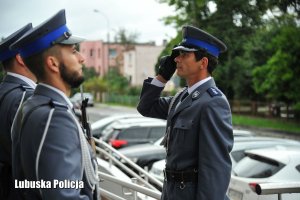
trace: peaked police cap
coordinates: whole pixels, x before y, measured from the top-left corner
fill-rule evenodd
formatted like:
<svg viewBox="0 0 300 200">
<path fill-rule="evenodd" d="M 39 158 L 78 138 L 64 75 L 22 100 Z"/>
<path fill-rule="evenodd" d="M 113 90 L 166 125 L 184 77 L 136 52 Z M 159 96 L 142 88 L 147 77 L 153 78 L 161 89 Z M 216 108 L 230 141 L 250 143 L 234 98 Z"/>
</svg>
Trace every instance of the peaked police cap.
<svg viewBox="0 0 300 200">
<path fill-rule="evenodd" d="M 32 29 L 32 24 L 30 23 L 13 33 L 2 41 L 1 43 L 0 41 L 0 61 L 4 61 L 8 59 L 13 57 L 18 54 L 18 51 L 16 50 L 10 50 L 9 48 L 11 44 L 15 42 L 20 38 L 27 32 L 31 29 Z"/>
<path fill-rule="evenodd" d="M 56 14 L 52 17 L 28 32 L 21 38 L 10 46 L 11 49 L 19 49 L 20 54 L 22 58 L 25 58 L 41 52 L 44 50 L 49 48 L 56 44 L 76 44 L 84 40 L 78 37 L 72 36 L 71 32 L 67 26 L 66 27 L 66 23 L 65 10 L 63 9 Z"/>
<path fill-rule="evenodd" d="M 198 28 L 191 26 L 184 26 L 182 29 L 183 39 L 179 46 L 176 47 L 172 50 L 181 50 L 190 52 L 193 51 L 197 51 L 201 49 L 205 51 L 213 56 L 218 57 L 220 53 L 225 52 L 227 49 L 226 45 L 221 41 L 215 37 L 208 33 Z"/>
</svg>

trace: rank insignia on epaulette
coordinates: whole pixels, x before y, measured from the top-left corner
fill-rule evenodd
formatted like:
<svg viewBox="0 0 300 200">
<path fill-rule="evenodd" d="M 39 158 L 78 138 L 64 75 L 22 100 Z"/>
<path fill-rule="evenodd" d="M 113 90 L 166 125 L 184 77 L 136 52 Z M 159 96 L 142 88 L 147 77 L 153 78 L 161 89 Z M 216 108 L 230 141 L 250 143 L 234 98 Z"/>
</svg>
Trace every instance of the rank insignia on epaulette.
<svg viewBox="0 0 300 200">
<path fill-rule="evenodd" d="M 197 99 L 199 97 L 200 93 L 199 91 L 195 91 L 194 93 L 193 91 L 192 98 L 193 100 Z"/>
<path fill-rule="evenodd" d="M 222 95 L 216 88 L 212 87 L 207 90 L 207 91 L 210 95 L 211 97 L 218 96 L 222 96 Z"/>
</svg>

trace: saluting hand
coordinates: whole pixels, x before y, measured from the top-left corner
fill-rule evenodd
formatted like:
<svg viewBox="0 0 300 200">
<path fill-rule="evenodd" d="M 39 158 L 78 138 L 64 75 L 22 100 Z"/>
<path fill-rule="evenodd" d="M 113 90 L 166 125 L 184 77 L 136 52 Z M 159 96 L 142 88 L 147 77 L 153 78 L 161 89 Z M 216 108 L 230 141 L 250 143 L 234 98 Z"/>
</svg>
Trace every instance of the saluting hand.
<svg viewBox="0 0 300 200">
<path fill-rule="evenodd" d="M 177 57 L 179 52 L 177 51 L 172 51 L 172 54 L 170 55 L 165 56 L 161 57 L 160 61 L 160 65 L 158 70 L 158 74 L 162 76 L 166 81 L 170 80 L 170 79 L 176 70 L 176 62 L 174 61 L 175 57 Z"/>
</svg>

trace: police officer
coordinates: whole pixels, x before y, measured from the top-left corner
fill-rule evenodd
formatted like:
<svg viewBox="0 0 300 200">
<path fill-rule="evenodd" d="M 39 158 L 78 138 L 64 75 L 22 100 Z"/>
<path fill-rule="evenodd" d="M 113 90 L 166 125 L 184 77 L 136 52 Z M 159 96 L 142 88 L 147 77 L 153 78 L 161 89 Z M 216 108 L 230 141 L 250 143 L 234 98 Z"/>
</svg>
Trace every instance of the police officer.
<svg viewBox="0 0 300 200">
<path fill-rule="evenodd" d="M 17 111 L 21 105 L 27 98 L 33 94 L 33 91 L 36 86 L 36 78 L 30 71 L 24 63 L 17 51 L 12 51 L 8 48 L 12 43 L 16 41 L 28 31 L 32 28 L 31 22 L 9 36 L 0 43 L 0 60 L 4 68 L 6 75 L 3 81 L 0 85 L 0 155 L 0 199 L 13 199 L 13 194 L 12 190 L 13 186 L 11 160 L 12 153 L 11 144 L 11 127 L 14 121 L 15 116 Z"/>
<path fill-rule="evenodd" d="M 34 28 L 18 41 L 11 45 L 12 49 L 20 48 L 20 54 L 24 61 L 36 76 L 39 82 L 32 97 L 25 103 L 18 115 L 12 131 L 13 151 L 13 175 L 16 180 L 17 187 L 22 187 L 25 183 L 29 181 L 29 188 L 18 190 L 19 195 L 24 199 L 28 199 L 32 200 L 39 199 L 51 200 L 58 199 L 86 200 L 97 199 L 97 188 L 98 179 L 96 175 L 97 167 L 92 152 L 81 127 L 75 115 L 72 111 L 72 104 L 68 98 L 73 87 L 78 87 L 83 81 L 82 65 L 84 61 L 83 57 L 77 50 L 75 45 L 83 40 L 73 36 L 66 25 L 65 10 L 61 10 L 45 22 Z"/>
<path fill-rule="evenodd" d="M 183 39 L 179 46 L 173 48 L 171 55 L 161 58 L 158 74 L 154 79 L 148 78 L 144 82 L 139 104 L 137 108 L 140 113 L 145 116 L 158 118 L 167 119 L 167 128 L 163 143 L 167 151 L 165 174 L 165 179 L 161 198 L 164 200 L 180 200 L 184 199 L 199 200 L 220 200 L 229 199 L 226 195 L 227 188 L 230 180 L 231 168 L 231 162 L 229 154 L 233 145 L 232 120 L 230 107 L 224 94 L 217 88 L 213 78 L 211 76 L 212 72 L 216 66 L 219 54 L 226 50 L 226 46 L 217 38 L 202 30 L 192 26 L 183 26 Z M 177 75 L 186 79 L 187 87 L 173 97 L 159 97 L 165 84 L 171 77 L 177 68 Z"/>
</svg>

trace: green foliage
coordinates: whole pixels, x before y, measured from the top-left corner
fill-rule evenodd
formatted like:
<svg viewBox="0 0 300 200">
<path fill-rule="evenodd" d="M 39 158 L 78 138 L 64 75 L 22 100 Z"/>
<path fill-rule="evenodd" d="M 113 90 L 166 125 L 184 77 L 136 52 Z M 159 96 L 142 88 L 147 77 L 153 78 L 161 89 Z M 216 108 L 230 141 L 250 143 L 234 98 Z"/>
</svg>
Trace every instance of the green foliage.
<svg viewBox="0 0 300 200">
<path fill-rule="evenodd" d="M 138 38 L 140 34 L 137 32 L 130 32 L 124 28 L 119 28 L 116 32 L 114 40 L 115 40 L 115 42 L 123 44 L 132 44 L 136 43 Z"/>
<path fill-rule="evenodd" d="M 86 80 L 91 79 L 89 78 L 97 77 L 98 75 L 98 74 L 95 69 L 96 68 L 91 67 L 87 68 L 86 66 L 83 66 L 83 71 L 85 79 Z"/>
<path fill-rule="evenodd" d="M 282 131 L 287 132 L 296 133 L 300 134 L 300 128 L 299 123 L 298 123 L 295 121 L 288 121 L 281 119 L 269 119 L 253 117 L 238 115 L 233 115 L 232 122 L 233 120 L 233 126 L 242 126 L 258 128 L 266 128 L 274 130 Z"/>
<path fill-rule="evenodd" d="M 132 86 L 127 88 L 127 92 L 126 93 L 130 96 L 139 96 L 141 91 L 141 87 L 139 86 Z"/>
<path fill-rule="evenodd" d="M 266 59 L 266 63 L 260 66 L 256 67 L 253 71 L 253 78 L 255 91 L 260 94 L 266 95 L 269 99 L 286 102 L 287 103 L 296 102 L 300 102 L 300 92 L 299 94 L 300 80 L 299 78 L 300 74 L 300 42 L 298 38 L 300 34 L 300 28 L 289 18 L 284 18 L 279 25 L 276 21 L 269 28 L 269 32 L 276 32 L 276 35 L 265 40 L 264 43 L 269 45 L 267 45 L 266 49 L 272 49 L 273 52 L 271 56 Z M 268 32 L 263 33 L 268 35 Z"/>
<path fill-rule="evenodd" d="M 126 90 L 129 85 L 129 81 L 119 73 L 119 71 L 115 68 L 111 68 L 108 73 L 104 76 L 104 80 L 106 81 L 107 85 L 107 91 L 111 93 L 125 94 L 127 90 Z"/>
<path fill-rule="evenodd" d="M 174 6 L 176 12 L 174 16 L 170 16 L 164 19 L 167 25 L 173 25 L 179 29 L 182 25 L 187 24 L 194 25 L 205 30 L 221 39 L 228 46 L 228 51 L 219 57 L 219 64 L 213 75 L 219 86 L 229 99 L 238 99 L 249 98 L 255 100 L 264 98 L 263 93 L 256 92 L 252 77 L 252 70 L 257 66 L 265 65 L 273 54 L 272 48 L 278 49 L 273 45 L 269 46 L 268 41 L 276 35 L 274 30 L 269 30 L 270 19 L 276 20 L 279 24 L 285 18 L 281 17 L 289 13 L 292 19 L 299 18 L 300 1 L 294 0 L 290 1 L 286 0 L 281 1 L 267 0 L 254 1 L 250 0 L 237 0 L 233 1 L 215 0 L 160 0 L 159 2 Z M 294 55 L 288 47 L 284 52 L 288 54 Z M 215 5 L 216 10 L 211 10 L 209 5 Z M 265 17 L 267 11 L 270 13 L 268 18 Z M 267 31 L 269 34 L 262 34 Z M 182 37 L 180 32 L 179 37 Z M 291 64 L 290 62 L 285 64 Z"/>
<path fill-rule="evenodd" d="M 100 92 L 100 93 L 108 91 L 107 90 L 107 84 L 102 78 L 96 77 L 92 77 L 94 78 L 91 78 L 84 82 L 84 89 L 87 91 Z"/>
</svg>

